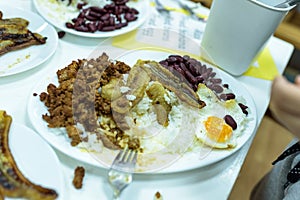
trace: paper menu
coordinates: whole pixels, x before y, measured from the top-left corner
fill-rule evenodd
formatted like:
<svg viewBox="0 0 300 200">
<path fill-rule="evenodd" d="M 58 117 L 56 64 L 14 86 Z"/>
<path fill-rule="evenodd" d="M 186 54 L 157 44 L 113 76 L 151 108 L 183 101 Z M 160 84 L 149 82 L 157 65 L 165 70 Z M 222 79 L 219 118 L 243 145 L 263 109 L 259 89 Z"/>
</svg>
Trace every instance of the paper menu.
<svg viewBox="0 0 300 200">
<path fill-rule="evenodd" d="M 187 17 L 185 14 L 178 12 L 172 12 L 160 14 L 159 13 L 151 12 L 153 13 L 148 19 L 143 26 L 135 31 L 113 38 L 113 45 L 119 47 L 127 49 L 132 49 L 144 47 L 155 47 L 165 49 L 165 48 L 180 52 L 185 52 L 189 54 L 200 55 L 200 51 L 199 47 L 201 38 L 205 27 L 205 22 L 201 21 L 197 21 Z"/>
</svg>

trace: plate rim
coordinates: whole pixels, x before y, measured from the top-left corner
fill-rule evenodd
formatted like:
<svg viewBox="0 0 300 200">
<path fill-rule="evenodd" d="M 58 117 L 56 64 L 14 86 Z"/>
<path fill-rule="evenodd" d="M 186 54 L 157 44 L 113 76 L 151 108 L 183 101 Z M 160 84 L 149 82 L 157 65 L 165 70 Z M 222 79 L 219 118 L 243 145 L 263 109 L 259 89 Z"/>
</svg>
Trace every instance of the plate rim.
<svg viewBox="0 0 300 200">
<path fill-rule="evenodd" d="M 58 191 L 56 187 L 55 190 L 58 194 L 58 199 L 64 199 L 65 184 L 65 180 L 61 163 L 56 153 L 50 144 L 38 133 L 29 127 L 23 124 L 12 121 L 10 131 L 13 130 L 19 130 L 17 129 L 23 130 L 22 134 L 28 134 L 25 136 L 34 137 L 35 137 L 35 142 L 39 142 L 44 149 L 50 153 L 52 157 L 51 164 L 55 163 L 56 169 L 56 171 L 60 174 L 56 174 L 59 178 L 58 177 L 59 180 Z M 10 143 L 10 142 L 12 138 L 10 137 L 16 137 L 16 134 L 20 136 L 20 133 L 13 133 L 14 136 L 10 136 L 12 135 L 10 132 L 9 143 L 10 149 L 14 149 L 13 148 Z M 26 177 L 31 181 L 32 181 L 30 177 L 32 173 L 33 172 L 30 172 L 26 171 Z M 44 185 L 41 180 L 41 182 L 34 182 L 35 184 L 42 185 L 45 187 L 52 187 L 50 186 Z M 22 163 L 20 167 L 18 164 L 18 169 L 22 170 Z M 16 159 L 15 157 L 14 155 L 14 159 Z M 47 160 L 49 157 L 48 155 Z M 34 162 L 29 162 L 32 163 Z"/>
<path fill-rule="evenodd" d="M 180 169 L 174 170 L 172 166 L 179 160 L 183 158 L 180 158 L 167 167 L 161 170 L 152 172 L 136 172 L 143 174 L 165 174 L 174 173 L 192 170 L 200 168 L 205 167 L 218 162 L 229 157 L 233 154 L 239 150 L 244 146 L 254 133 L 257 127 L 257 110 L 254 100 L 252 96 L 244 85 L 240 84 L 236 86 L 231 86 L 234 91 L 238 88 L 242 88 L 244 92 L 249 98 L 245 99 L 251 110 L 250 117 L 251 115 L 254 119 L 251 120 L 249 124 L 252 124 L 252 128 L 251 132 L 246 132 L 242 134 L 250 134 L 243 140 L 245 141 L 241 144 L 238 143 L 236 147 L 232 149 L 224 149 L 219 151 L 227 152 L 227 155 L 212 160 L 203 164 L 199 164 L 195 166 L 191 167 L 185 167 Z M 69 150 L 62 150 L 67 147 L 62 147 L 58 144 L 51 144 L 54 142 L 49 142 L 48 139 L 54 136 L 49 135 L 40 130 L 37 123 L 32 123 L 33 119 L 32 111 L 31 109 L 35 105 L 32 105 L 37 97 L 34 97 L 31 95 L 28 101 L 28 106 L 27 106 L 29 118 L 37 132 L 42 132 L 42 136 L 50 143 L 50 145 L 67 155 L 74 159 L 90 164 L 96 167 L 107 168 L 89 154 L 87 153 L 85 157 L 81 155 L 78 157 L 68 154 Z M 214 72 L 221 77 L 223 81 L 227 81 L 229 79 L 234 82 L 239 82 L 234 77 L 222 70 L 202 60 L 200 61 L 208 66 L 213 68 Z M 39 89 L 42 86 L 44 87 L 48 85 L 43 85 L 47 79 L 49 85 L 49 81 L 57 81 L 55 74 L 52 76 L 47 78 L 42 80 L 39 85 L 40 87 L 36 87 L 32 89 L 32 94 L 36 92 L 35 90 Z M 80 152 L 79 148 L 75 148 L 75 153 Z M 218 152 L 219 150 L 213 149 L 214 152 Z M 56 133 L 51 133 L 51 129 L 49 132 L 51 135 Z M 138 51 L 144 51 L 139 49 Z M 41 121 L 42 119 L 41 115 L 40 117 Z M 65 141 L 67 145 L 68 141 Z M 238 138 L 243 138 L 242 136 Z M 43 104 L 40 105 L 44 106 Z"/>
<path fill-rule="evenodd" d="M 14 75 L 22 73 L 33 69 L 38 67 L 44 63 L 48 60 L 55 54 L 58 44 L 58 35 L 56 31 L 52 25 L 47 22 L 38 14 L 30 10 L 26 10 L 20 7 L 13 7 L 9 5 L 7 5 L 2 2 L 0 2 L 1 10 L 3 12 L 3 10 L 13 10 L 19 14 L 15 15 L 21 17 L 24 15 L 31 15 L 43 25 L 46 24 L 46 28 L 49 29 L 49 36 L 47 36 L 48 40 L 45 44 L 46 46 L 48 42 L 48 44 L 54 48 L 50 49 L 48 55 L 46 56 L 42 59 L 38 61 L 34 62 L 34 64 L 29 64 L 33 62 L 33 60 L 26 65 L 26 67 L 22 67 L 25 65 L 18 66 L 23 68 L 24 69 L 15 70 L 13 71 L 9 70 L 5 70 L 4 69 L 5 73 L 0 73 L 0 78 Z M 26 51 L 26 48 L 18 50 L 19 51 Z M 49 44 L 49 38 L 51 38 L 51 44 Z M 5 19 L 6 14 L 7 13 L 3 13 L 4 17 Z M 30 47 L 38 48 L 38 46 L 32 46 Z M 30 23 L 31 23 L 30 19 L 26 18 L 29 22 Z M 13 52 L 7 52 L 11 54 L 15 52 L 11 51 Z"/>
<path fill-rule="evenodd" d="M 139 27 L 143 25 L 143 23 L 147 20 L 149 13 L 150 15 L 149 9 L 143 9 L 144 12 L 143 15 L 142 19 L 138 20 L 139 23 L 133 25 L 130 28 L 126 29 L 126 27 L 122 29 L 117 30 L 108 32 L 90 33 L 82 32 L 67 28 L 58 24 L 53 22 L 53 20 L 49 17 L 48 17 L 42 12 L 40 8 L 41 8 L 38 2 L 38 0 L 33 0 L 33 3 L 35 8 L 40 15 L 41 16 L 48 22 L 57 28 L 61 30 L 76 36 L 84 37 L 89 38 L 108 38 L 117 36 L 125 34 L 129 32 L 133 31 Z M 144 6 L 148 3 L 148 5 L 150 5 L 149 0 L 139 0 L 143 2 Z"/>
</svg>

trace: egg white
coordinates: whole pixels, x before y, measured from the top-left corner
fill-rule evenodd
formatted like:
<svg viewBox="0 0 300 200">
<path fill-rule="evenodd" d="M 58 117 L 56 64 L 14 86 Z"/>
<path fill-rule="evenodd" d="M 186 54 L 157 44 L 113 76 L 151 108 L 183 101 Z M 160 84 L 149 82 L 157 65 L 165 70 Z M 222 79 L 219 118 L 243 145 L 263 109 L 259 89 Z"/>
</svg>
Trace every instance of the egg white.
<svg viewBox="0 0 300 200">
<path fill-rule="evenodd" d="M 226 148 L 234 148 L 237 144 L 237 139 L 242 133 L 245 128 L 246 120 L 246 115 L 242 111 L 238 103 L 235 99 L 224 101 L 219 100 L 213 91 L 208 88 L 203 84 L 199 84 L 197 92 L 201 100 L 205 102 L 206 106 L 199 110 L 199 120 L 198 124 L 199 126 L 195 133 L 197 138 L 202 142 L 210 147 L 223 149 Z M 233 130 L 231 138 L 224 142 L 218 142 L 211 139 L 207 136 L 207 131 L 205 127 L 204 123 L 208 118 L 210 116 L 215 116 L 219 118 L 223 119 L 225 115 L 231 115 L 237 124 L 237 129 Z"/>
</svg>

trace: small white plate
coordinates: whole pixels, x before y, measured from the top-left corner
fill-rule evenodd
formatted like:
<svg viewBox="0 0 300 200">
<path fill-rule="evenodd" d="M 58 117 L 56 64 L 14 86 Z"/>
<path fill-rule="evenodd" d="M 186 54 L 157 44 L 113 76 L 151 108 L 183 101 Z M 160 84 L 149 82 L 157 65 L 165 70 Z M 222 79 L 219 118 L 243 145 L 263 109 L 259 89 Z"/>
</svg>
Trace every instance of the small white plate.
<svg viewBox="0 0 300 200">
<path fill-rule="evenodd" d="M 94 38 L 100 38 L 111 37 L 127 33 L 137 28 L 143 24 L 147 18 L 150 9 L 150 5 L 148 0 L 139 0 L 135 2 L 133 1 L 128 2 L 127 5 L 136 9 L 139 11 L 138 20 L 128 23 L 128 26 L 122 28 L 117 30 L 107 32 L 103 32 L 97 31 L 93 33 L 76 31 L 77 30 L 67 28 L 65 24 L 67 22 L 78 16 L 79 12 L 77 9 L 71 6 L 67 6 L 63 4 L 58 3 L 57 1 L 41 0 L 33 0 L 34 5 L 39 14 L 44 17 L 47 21 L 56 27 L 68 33 L 80 36 Z"/>
<path fill-rule="evenodd" d="M 251 137 L 256 127 L 257 116 L 256 115 L 256 108 L 251 95 L 243 85 L 231 76 L 221 70 L 214 67 L 206 63 L 204 63 L 208 66 L 213 68 L 214 72 L 216 72 L 218 77 L 222 78 L 223 83 L 228 83 L 233 92 L 239 97 L 243 97 L 246 101 L 250 111 L 248 115 L 249 121 L 245 130 L 240 137 L 237 138 L 237 146 L 232 149 L 228 149 L 220 150 L 208 148 L 204 148 L 200 151 L 208 152 L 207 156 L 201 159 L 199 152 L 188 151 L 179 159 L 170 166 L 158 172 L 159 173 L 168 173 L 179 172 L 203 167 L 217 162 L 231 155 L 240 149 Z M 34 127 L 52 146 L 71 157 L 98 167 L 106 168 L 107 167 L 94 156 L 89 155 L 88 151 L 83 151 L 79 148 L 70 146 L 70 140 L 63 129 L 52 129 L 47 127 L 47 123 L 42 119 L 42 115 L 47 113 L 47 109 L 39 99 L 39 97 L 31 95 L 28 106 L 29 118 Z M 169 53 L 157 51 L 141 50 L 137 50 L 133 51 L 129 51 L 121 55 L 117 60 L 123 61 L 131 66 L 139 59 L 160 61 L 168 57 Z M 46 77 L 41 83 L 37 84 L 33 91 L 31 93 L 35 93 L 39 94 L 45 91 L 50 82 L 58 86 L 58 78 L 54 75 L 50 77 Z"/>
<path fill-rule="evenodd" d="M 0 7 L 3 14 L 3 19 L 8 18 L 18 17 L 23 18 L 29 21 L 28 29 L 34 33 L 38 33 L 47 38 L 46 43 L 41 45 L 35 45 L 22 49 L 6 53 L 0 56 L 0 77 L 7 76 L 23 72 L 36 67 L 46 61 L 49 57 L 53 55 L 57 47 L 58 41 L 58 35 L 55 29 L 41 18 L 40 16 L 34 13 L 20 8 L 12 7 L 6 5 L 0 2 Z"/>
<path fill-rule="evenodd" d="M 32 182 L 41 186 L 53 189 L 59 194 L 58 199 L 63 200 L 64 198 L 64 178 L 62 173 L 62 169 L 58 158 L 53 149 L 49 146 L 47 142 L 41 138 L 38 134 L 31 129 L 23 125 L 19 124 L 13 122 L 10 129 L 9 136 L 9 146 L 18 167 L 23 174 Z"/>
</svg>

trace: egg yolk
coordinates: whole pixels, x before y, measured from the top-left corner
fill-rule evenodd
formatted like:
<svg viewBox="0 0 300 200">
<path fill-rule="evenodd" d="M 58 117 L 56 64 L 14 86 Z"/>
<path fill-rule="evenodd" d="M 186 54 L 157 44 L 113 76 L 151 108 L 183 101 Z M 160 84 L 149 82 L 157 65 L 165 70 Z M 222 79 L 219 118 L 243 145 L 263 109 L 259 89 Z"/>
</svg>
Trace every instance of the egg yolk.
<svg viewBox="0 0 300 200">
<path fill-rule="evenodd" d="M 231 137 L 232 133 L 232 127 L 227 124 L 226 124 L 224 120 L 218 117 L 214 116 L 211 116 L 207 118 L 207 119 L 204 123 L 207 132 L 207 136 L 211 139 L 217 142 L 225 142 Z"/>
</svg>

